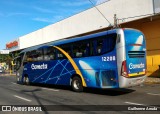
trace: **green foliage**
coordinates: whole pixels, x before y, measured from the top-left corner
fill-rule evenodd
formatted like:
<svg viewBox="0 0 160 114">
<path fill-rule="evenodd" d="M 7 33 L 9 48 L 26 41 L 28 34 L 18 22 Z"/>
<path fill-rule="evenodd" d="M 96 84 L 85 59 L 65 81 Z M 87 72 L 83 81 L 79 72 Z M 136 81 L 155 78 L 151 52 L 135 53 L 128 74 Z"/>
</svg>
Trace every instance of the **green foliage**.
<svg viewBox="0 0 160 114">
<path fill-rule="evenodd" d="M 7 54 L 0 54 L 0 61 L 1 63 L 4 62 L 8 64 L 10 64 L 12 60 L 12 59 L 11 55 Z"/>
</svg>

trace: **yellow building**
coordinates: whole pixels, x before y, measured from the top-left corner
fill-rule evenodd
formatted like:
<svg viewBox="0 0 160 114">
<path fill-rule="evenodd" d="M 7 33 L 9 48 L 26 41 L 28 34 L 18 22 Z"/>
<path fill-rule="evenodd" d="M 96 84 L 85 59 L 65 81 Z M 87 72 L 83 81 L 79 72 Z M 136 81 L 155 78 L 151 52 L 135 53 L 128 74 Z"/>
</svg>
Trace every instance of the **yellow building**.
<svg viewBox="0 0 160 114">
<path fill-rule="evenodd" d="M 133 28 L 141 30 L 144 34 L 146 38 L 147 54 L 147 75 L 150 76 L 160 76 L 160 71 L 159 67 L 160 63 L 160 14 L 159 14 L 157 15 L 156 15 L 145 18 L 138 20 L 133 21 L 131 22 L 122 24 L 122 27 L 126 27 Z"/>
</svg>

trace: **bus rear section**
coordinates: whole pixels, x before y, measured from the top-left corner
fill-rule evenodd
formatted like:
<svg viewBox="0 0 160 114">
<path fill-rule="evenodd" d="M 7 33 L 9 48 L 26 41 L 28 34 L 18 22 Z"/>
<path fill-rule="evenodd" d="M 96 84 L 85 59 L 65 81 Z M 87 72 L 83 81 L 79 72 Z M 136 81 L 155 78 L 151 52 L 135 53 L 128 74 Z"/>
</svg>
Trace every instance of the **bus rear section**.
<svg viewBox="0 0 160 114">
<path fill-rule="evenodd" d="M 122 64 L 119 64 L 119 87 L 121 88 L 125 87 L 129 87 L 138 85 L 142 84 L 145 80 L 146 76 L 146 46 L 145 39 L 144 35 L 140 31 L 132 29 L 123 29 L 121 32 L 121 38 L 120 36 L 121 42 L 121 47 L 117 49 L 120 50 L 117 52 L 122 54 L 117 54 L 121 56 L 119 61 L 118 62 Z"/>
</svg>

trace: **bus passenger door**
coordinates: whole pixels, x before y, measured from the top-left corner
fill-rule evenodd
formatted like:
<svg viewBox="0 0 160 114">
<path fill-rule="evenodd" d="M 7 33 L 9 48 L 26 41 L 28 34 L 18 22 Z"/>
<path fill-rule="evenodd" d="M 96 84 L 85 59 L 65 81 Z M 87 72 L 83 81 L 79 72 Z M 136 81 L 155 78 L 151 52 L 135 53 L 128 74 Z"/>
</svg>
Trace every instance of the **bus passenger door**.
<svg viewBox="0 0 160 114">
<path fill-rule="evenodd" d="M 22 54 L 15 59 L 16 65 L 16 77 L 17 83 L 21 83 L 22 79 L 22 76 L 24 68 L 24 64 L 23 60 L 24 58 L 24 54 Z"/>
</svg>

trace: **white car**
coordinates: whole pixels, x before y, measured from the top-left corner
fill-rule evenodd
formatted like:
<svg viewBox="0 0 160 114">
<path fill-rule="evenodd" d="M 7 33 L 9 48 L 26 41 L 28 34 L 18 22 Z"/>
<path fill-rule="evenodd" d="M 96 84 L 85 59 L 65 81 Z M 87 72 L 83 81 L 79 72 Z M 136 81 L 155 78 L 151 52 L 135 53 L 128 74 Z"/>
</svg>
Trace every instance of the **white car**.
<svg viewBox="0 0 160 114">
<path fill-rule="evenodd" d="M 0 69 L 0 73 L 4 72 L 4 70 L 1 66 Z"/>
</svg>

